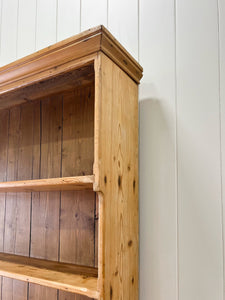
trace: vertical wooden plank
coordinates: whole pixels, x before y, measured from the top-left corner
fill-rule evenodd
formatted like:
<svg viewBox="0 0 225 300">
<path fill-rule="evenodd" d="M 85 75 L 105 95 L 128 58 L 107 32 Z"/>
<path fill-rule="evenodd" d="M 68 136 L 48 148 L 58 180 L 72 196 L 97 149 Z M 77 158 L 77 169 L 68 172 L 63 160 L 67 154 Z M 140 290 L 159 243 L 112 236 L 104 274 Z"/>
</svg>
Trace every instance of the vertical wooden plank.
<svg viewBox="0 0 225 300">
<path fill-rule="evenodd" d="M 178 127 L 178 198 L 179 202 L 178 206 L 179 238 L 179 291 L 180 299 L 185 300 L 193 299 L 218 300 L 223 298 L 223 274 L 221 218 L 221 192 L 220 159 L 219 102 L 218 35 L 217 1 L 205 0 L 198 1 L 192 0 L 188 1 L 180 0 L 177 4 L 177 105 Z"/>
<path fill-rule="evenodd" d="M 52 260 L 58 261 L 59 252 L 59 222 L 60 200 L 60 192 L 54 192 L 46 193 L 34 193 L 32 201 L 32 214 L 31 237 L 31 249 L 30 253 L 32 257 L 42 258 Z M 41 102 L 41 153 L 40 178 L 60 177 L 61 167 L 61 147 L 62 125 L 62 98 L 59 96 L 54 96 Z M 44 287 L 32 284 L 30 284 L 29 293 L 29 300 L 38 299 L 44 300 L 51 299 L 57 299 L 57 290 Z"/>
<path fill-rule="evenodd" d="M 17 56 L 17 28 L 18 6 L 18 0 L 2 0 L 1 15 L 1 43 L 0 60 L 0 64 L 1 66 L 15 60 Z"/>
<path fill-rule="evenodd" d="M 97 26 L 101 24 L 105 26 L 107 26 L 107 9 L 108 9 L 107 5 L 107 1 L 103 0 L 82 0 L 81 3 L 81 31 L 88 29 L 92 27 Z"/>
<path fill-rule="evenodd" d="M 22 106 L 11 109 L 10 114 L 9 142 L 8 157 L 8 161 L 7 180 L 22 180 L 31 178 L 32 174 L 33 135 L 33 108 L 31 104 L 27 104 Z M 6 197 L 5 223 L 4 240 L 4 252 L 29 256 L 30 223 L 30 216 L 31 194 L 27 193 L 17 193 L 19 194 L 8 193 Z M 2 298 L 7 300 L 15 297 L 18 299 L 27 299 L 27 285 L 26 283 L 4 278 L 2 285 Z"/>
<path fill-rule="evenodd" d="M 175 58 L 174 1 L 152 0 L 154 1 L 140 0 L 140 62 L 144 69 L 144 76 L 141 81 L 140 90 L 140 102 L 139 106 L 140 114 L 140 298 L 163 300 L 177 300 L 177 210 L 176 187 L 176 128 L 175 124 L 176 118 L 175 79 Z"/>
<path fill-rule="evenodd" d="M 20 120 L 20 110 L 18 107 L 11 110 L 9 116 L 10 120 L 9 129 L 8 154 L 7 169 L 7 180 L 16 180 L 17 167 L 18 157 L 19 137 L 18 132 L 19 134 Z M 14 207 L 16 202 L 16 194 L 8 193 L 6 195 L 5 222 L 4 227 L 5 225 L 4 236 L 4 245 L 3 252 L 10 252 L 9 245 L 5 239 L 5 233 L 7 232 L 7 228 L 15 232 L 16 228 L 15 227 L 15 223 L 13 227 L 11 224 L 7 224 L 7 219 L 13 219 L 13 211 L 11 211 L 12 201 L 14 201 Z M 12 300 L 13 296 L 14 281 L 10 279 L 3 277 L 2 282 L 2 298 L 8 300 Z M 12 246 L 11 253 L 15 252 L 13 245 Z M 25 284 L 22 287 L 23 293 L 25 290 Z M 10 221 L 13 223 L 13 220 Z M 14 213 L 16 213 L 15 211 L 14 209 Z M 15 234 L 14 237 L 15 239 Z"/>
<path fill-rule="evenodd" d="M 57 16 L 57 4 L 56 0 L 47 0 L 49 1 L 41 0 L 37 0 L 37 15 L 36 36 L 36 50 L 38 50 L 48 46 L 56 42 L 57 32 L 56 28 Z"/>
<path fill-rule="evenodd" d="M 139 229 L 138 206 L 138 92 L 138 88 L 135 82 L 107 57 L 103 54 L 99 54 L 99 65 L 96 63 L 96 84 L 95 145 L 95 156 L 94 173 L 96 177 L 95 189 L 99 192 L 100 200 L 100 207 L 101 215 L 99 224 L 102 230 L 100 240 L 100 257 L 102 265 L 99 271 L 101 289 L 102 293 L 100 299 L 125 299 L 134 300 L 138 299 L 139 285 L 139 274 L 138 270 L 139 260 L 139 239 L 138 235 Z"/>
<path fill-rule="evenodd" d="M 221 107 L 220 105 L 221 111 L 220 110 L 221 132 L 221 150 L 222 158 L 221 156 L 222 162 L 222 202 L 223 210 L 222 214 L 223 218 L 222 222 L 223 222 L 223 258 L 223 264 L 224 268 L 223 273 L 223 284 L 225 287 L 225 201 L 224 197 L 225 191 L 225 88 L 224 84 L 225 80 L 225 2 L 220 0 L 218 0 L 218 14 L 219 18 L 218 22 L 219 36 L 219 49 L 220 77 L 220 101 Z M 224 290 L 224 300 L 225 298 L 225 288 Z"/>
<path fill-rule="evenodd" d="M 98 250 L 99 246 L 99 202 L 98 195 L 96 195 L 95 206 L 95 267 L 98 268 L 99 262 L 98 258 L 99 256 L 99 248 Z"/>
<path fill-rule="evenodd" d="M 58 6 L 57 27 L 57 40 L 59 41 L 76 34 L 79 33 L 80 29 L 80 0 L 58 0 Z"/>
<path fill-rule="evenodd" d="M 6 181 L 7 175 L 7 164 L 8 144 L 8 130 L 9 118 L 9 114 L 8 110 L 4 110 L 6 111 L 0 111 L 0 142 L 1 140 L 0 147 L 0 180 L 2 181 Z M 5 212 L 5 194 L 0 194 L 0 252 L 3 252 L 4 247 L 3 242 L 4 232 L 5 224 L 4 226 Z M 2 277 L 0 277 L 0 300 L 4 300 L 2 298 Z"/>
<path fill-rule="evenodd" d="M 33 139 L 33 145 L 32 166 L 32 179 L 38 179 L 40 176 L 40 151 L 41 131 L 41 127 L 40 116 L 41 118 L 40 111 L 40 101 L 36 101 L 33 105 L 34 112 L 33 117 L 33 126 L 34 130 Z M 39 193 L 32 193 L 31 202 L 31 211 L 30 230 L 32 235 L 32 218 L 33 206 L 33 202 L 34 200 L 39 198 Z M 29 251 L 29 257 L 31 254 L 31 243 L 32 239 L 30 234 Z M 30 300 L 31 299 L 30 294 L 30 284 L 28 284 L 28 300 Z M 46 299 L 43 297 L 39 298 L 42 299 Z M 32 292 L 32 288 L 31 286 L 31 290 Z"/>
<path fill-rule="evenodd" d="M 18 22 L 17 29 L 18 33 L 17 42 L 17 50 L 18 48 L 17 55 L 18 57 L 22 57 L 27 55 L 30 54 L 35 51 L 36 18 L 36 0 L 19 0 L 18 11 Z"/>
<path fill-rule="evenodd" d="M 0 147 L 0 181 L 6 181 L 7 175 L 7 164 L 8 144 L 8 132 L 9 112 L 6 110 L 2 111 L 0 111 L 0 142 L 1 140 Z M 4 226 L 5 206 L 5 194 L 0 193 L 0 198 L 0 247 L 0 252 L 4 251 L 3 250 L 3 246 Z"/>
<path fill-rule="evenodd" d="M 73 92 L 66 94 L 63 101 L 63 141 L 62 172 L 62 176 L 67 176 L 93 174 L 94 132 L 94 86 L 88 86 L 86 87 L 77 89 Z M 60 261 L 90 266 L 95 266 L 95 193 L 85 191 L 77 192 L 62 192 L 61 199 L 60 234 Z M 88 298 L 83 296 L 70 294 L 65 292 L 59 291 L 59 300 L 84 300 Z"/>
<path fill-rule="evenodd" d="M 63 138 L 63 153 L 62 172 L 63 176 L 75 176 L 89 175 L 93 174 L 94 146 L 94 134 L 93 130 L 94 124 L 94 86 L 89 86 L 85 88 L 78 88 L 73 92 L 69 93 L 64 96 L 64 102 Z"/>
<path fill-rule="evenodd" d="M 108 0 L 108 28 L 110 31 L 122 44 L 131 54 L 134 58 L 138 59 L 138 0 L 122 0 L 124 1 L 116 0 Z"/>
</svg>

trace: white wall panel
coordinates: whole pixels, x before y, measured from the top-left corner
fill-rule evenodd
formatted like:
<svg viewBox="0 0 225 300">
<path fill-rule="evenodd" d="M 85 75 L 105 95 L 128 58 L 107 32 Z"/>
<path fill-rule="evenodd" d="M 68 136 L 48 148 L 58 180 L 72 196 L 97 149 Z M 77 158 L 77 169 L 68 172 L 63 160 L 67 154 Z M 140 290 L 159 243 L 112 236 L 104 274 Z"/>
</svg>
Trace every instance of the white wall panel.
<svg viewBox="0 0 225 300">
<path fill-rule="evenodd" d="M 1 53 L 0 61 L 0 65 L 4 65 L 16 59 L 17 55 L 17 35 L 18 13 L 18 0 L 1 0 L 2 1 L 1 16 L 1 44 L 0 55 Z"/>
<path fill-rule="evenodd" d="M 107 0 L 81 0 L 81 29 L 82 31 L 98 25 L 103 25 L 107 27 Z"/>
<path fill-rule="evenodd" d="M 25 56 L 34 52 L 35 50 L 36 28 L 36 4 L 37 0 L 19 0 L 18 11 L 18 26 L 17 31 L 18 29 L 17 44 L 17 54 L 18 58 L 21 57 Z"/>
<path fill-rule="evenodd" d="M 140 300 L 154 299 L 161 300 L 177 300 L 177 216 L 176 181 L 176 134 L 175 121 L 176 105 L 175 96 L 175 41 L 174 18 L 174 0 L 140 0 L 140 62 L 144 67 L 144 76 L 141 82 L 140 93 L 140 248 L 141 252 L 140 277 Z"/>
<path fill-rule="evenodd" d="M 178 179 L 179 219 L 179 290 L 180 300 L 200 299 L 209 300 L 223 300 L 222 241 L 221 199 L 220 154 L 219 107 L 218 51 L 217 0 L 178 0 L 177 5 L 177 79 L 178 137 Z"/>
<path fill-rule="evenodd" d="M 222 159 L 222 204 L 223 212 L 222 210 L 223 222 L 223 251 L 225 251 L 225 198 L 224 199 L 225 191 L 225 1 L 223 0 L 219 0 L 218 3 L 219 29 L 219 38 L 220 44 L 219 42 L 220 68 L 220 92 L 221 112 L 221 116 L 220 114 L 221 122 L 221 143 L 222 149 L 221 147 Z M 223 254 L 223 259 L 225 259 L 225 252 Z M 224 270 L 223 276 L 225 273 L 225 263 L 223 272 Z M 225 299 L 225 287 L 224 290 L 224 298 L 222 299 Z M 224 288 L 225 286 L 225 276 L 224 278 Z"/>
<path fill-rule="evenodd" d="M 57 20 L 57 0 L 37 0 L 37 12 L 36 43 L 36 49 L 38 50 L 48 46 L 56 42 L 57 34 L 57 28 L 56 24 Z"/>
<path fill-rule="evenodd" d="M 123 45 L 138 61 L 138 0 L 108 0 L 108 27 L 111 32 Z"/>
<path fill-rule="evenodd" d="M 57 28 L 57 40 L 59 41 L 76 34 L 80 31 L 80 0 L 58 0 L 58 7 Z"/>
</svg>

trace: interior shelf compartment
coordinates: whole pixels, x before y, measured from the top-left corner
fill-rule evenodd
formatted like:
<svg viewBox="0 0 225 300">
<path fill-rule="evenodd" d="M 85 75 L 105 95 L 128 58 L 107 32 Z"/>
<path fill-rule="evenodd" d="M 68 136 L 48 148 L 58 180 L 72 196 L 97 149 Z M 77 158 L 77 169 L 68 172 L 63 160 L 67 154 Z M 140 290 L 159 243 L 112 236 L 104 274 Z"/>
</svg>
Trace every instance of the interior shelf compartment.
<svg viewBox="0 0 225 300">
<path fill-rule="evenodd" d="M 87 176 L 80 176 L 70 177 L 56 178 L 42 179 L 32 180 L 16 181 L 4 182 L 0 182 L 0 193 L 3 192 L 40 192 L 57 191 L 61 191 L 84 190 L 93 190 L 94 175 L 89 175 Z"/>
<path fill-rule="evenodd" d="M 21 280 L 27 282 L 33 283 L 44 286 L 54 288 L 65 291 L 83 295 L 93 298 L 97 299 L 99 295 L 97 290 L 98 270 L 97 268 L 88 267 L 56 262 L 16 255 L 0 253 L 0 275 L 15 279 Z"/>
</svg>

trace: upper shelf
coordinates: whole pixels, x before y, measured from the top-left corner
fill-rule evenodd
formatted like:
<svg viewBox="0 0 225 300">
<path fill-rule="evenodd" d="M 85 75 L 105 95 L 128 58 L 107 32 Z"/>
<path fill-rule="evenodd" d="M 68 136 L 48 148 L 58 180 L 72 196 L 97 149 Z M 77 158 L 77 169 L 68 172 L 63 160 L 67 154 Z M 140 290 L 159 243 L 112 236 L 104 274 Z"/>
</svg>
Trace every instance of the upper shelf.
<svg viewBox="0 0 225 300">
<path fill-rule="evenodd" d="M 88 176 L 67 177 L 59 178 L 52 178 L 46 179 L 28 180 L 20 181 L 4 182 L 0 182 L 0 193 L 3 192 L 39 192 L 56 191 L 60 191 L 83 190 L 93 190 L 94 175 Z"/>
<path fill-rule="evenodd" d="M 58 76 L 60 74 L 69 72 L 84 65 L 94 61 L 97 53 L 101 51 L 111 59 L 125 71 L 138 84 L 142 76 L 143 69 L 138 63 L 110 33 L 105 27 L 101 25 L 83 32 L 79 34 L 48 47 L 35 53 L 25 57 L 5 66 L 0 68 L 0 108 L 4 108 L 6 107 L 4 95 L 13 91 L 36 83 L 40 81 Z M 11 106 L 9 102 L 7 106 Z"/>
</svg>

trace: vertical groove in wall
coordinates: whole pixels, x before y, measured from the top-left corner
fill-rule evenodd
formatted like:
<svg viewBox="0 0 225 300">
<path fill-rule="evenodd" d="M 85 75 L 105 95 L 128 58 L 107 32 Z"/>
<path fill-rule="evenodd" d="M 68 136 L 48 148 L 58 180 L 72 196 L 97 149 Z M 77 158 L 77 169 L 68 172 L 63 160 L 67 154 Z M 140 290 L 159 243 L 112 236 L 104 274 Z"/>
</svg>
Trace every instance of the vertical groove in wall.
<svg viewBox="0 0 225 300">
<path fill-rule="evenodd" d="M 38 0 L 36 0 L 36 5 L 35 20 L 35 34 L 34 32 L 35 36 L 35 43 L 34 48 L 35 46 L 35 52 L 37 48 L 37 7 L 38 3 L 37 5 Z"/>
<path fill-rule="evenodd" d="M 140 62 L 140 0 L 138 0 L 138 8 L 137 6 L 138 12 L 138 62 Z"/>
<path fill-rule="evenodd" d="M 80 0 L 80 31 L 81 33 L 82 20 L 82 16 L 81 18 L 82 14 L 82 0 Z"/>
<path fill-rule="evenodd" d="M 174 70 L 175 98 L 175 165 L 175 191 L 177 207 L 176 208 L 176 215 L 177 219 L 176 224 L 176 232 L 177 238 L 176 236 L 177 242 L 177 249 L 176 258 L 177 256 L 176 265 L 176 269 L 177 285 L 177 289 L 176 294 L 177 300 L 179 300 L 179 218 L 178 209 L 179 205 L 178 192 L 178 139 L 177 130 L 178 126 L 177 119 L 177 100 L 178 102 L 177 95 L 177 0 L 174 0 L 174 60 L 175 66 L 174 65 Z"/>
<path fill-rule="evenodd" d="M 2 48 L 1 50 L 2 44 L 2 40 L 1 42 L 2 34 L 2 4 L 3 0 L 0 0 L 0 56 L 1 58 L 1 54 Z"/>
<path fill-rule="evenodd" d="M 56 29 L 56 35 L 55 40 L 58 41 L 58 0 L 56 0 L 56 25 L 55 23 Z"/>
<path fill-rule="evenodd" d="M 18 27 L 19 23 L 19 1 L 21 0 L 17 0 L 17 19 L 16 23 L 17 25 L 16 32 L 17 30 L 16 35 L 16 58 L 18 58 L 18 31 L 19 25 Z"/>
<path fill-rule="evenodd" d="M 222 225 L 221 223 L 222 229 L 222 257 L 223 277 L 223 284 L 225 287 L 225 274 L 224 276 L 225 268 L 225 261 L 224 263 L 225 258 L 224 255 L 225 255 L 224 251 L 225 246 L 224 241 L 224 223 L 223 202 L 223 157 L 222 148 L 223 144 L 222 139 L 222 109 L 221 88 L 221 54 L 220 27 L 220 9 L 219 0 L 217 0 L 217 16 L 218 36 L 218 77 L 219 97 L 219 125 L 220 145 L 220 164 L 221 180 L 220 185 L 221 183 L 221 219 Z M 223 300 L 225 300 L 225 289 L 223 286 Z"/>
<path fill-rule="evenodd" d="M 107 0 L 107 29 L 109 26 L 109 0 Z"/>
</svg>

